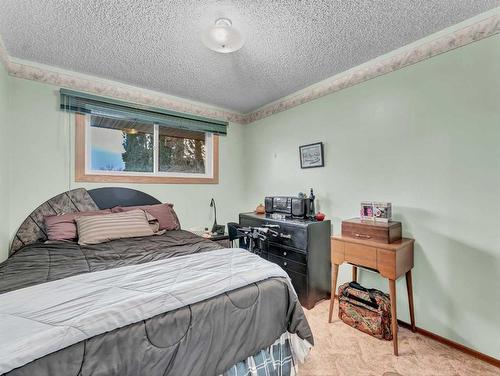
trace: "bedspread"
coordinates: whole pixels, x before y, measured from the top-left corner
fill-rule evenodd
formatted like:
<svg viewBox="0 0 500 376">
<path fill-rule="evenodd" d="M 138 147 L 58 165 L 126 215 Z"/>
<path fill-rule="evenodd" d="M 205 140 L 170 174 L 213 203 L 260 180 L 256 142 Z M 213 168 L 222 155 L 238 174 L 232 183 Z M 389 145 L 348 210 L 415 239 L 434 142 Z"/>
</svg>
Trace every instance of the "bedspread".
<svg viewBox="0 0 500 376">
<path fill-rule="evenodd" d="M 0 265 L 0 294 L 8 291 L 79 274 L 137 264 L 190 254 L 205 252 L 222 248 L 219 244 L 203 238 L 187 231 L 180 230 L 176 231 L 169 231 L 162 236 L 144 237 L 115 240 L 110 242 L 93 245 L 81 246 L 74 242 L 35 243 L 21 249 Z"/>
<path fill-rule="evenodd" d="M 103 278 L 108 283 L 119 275 L 121 288 L 130 284 L 143 289 L 146 282 L 156 292 L 161 291 L 170 308 L 151 312 L 141 319 L 136 314 L 145 308 L 144 302 L 137 304 L 136 311 L 124 310 L 111 315 L 114 321 L 110 327 L 96 316 L 94 322 L 100 329 L 96 332 L 89 320 L 82 320 L 84 336 L 41 357 L 33 355 L 35 349 L 25 342 L 34 361 L 10 372 L 9 375 L 31 375 L 35 369 L 38 375 L 214 375 L 222 373 L 234 364 L 270 345 L 286 330 L 312 343 L 313 339 L 301 308 L 281 269 L 270 272 L 279 278 L 268 278 L 257 270 L 276 267 L 244 251 L 226 250 L 203 253 L 219 247 L 214 243 L 181 231 L 177 231 L 164 238 L 144 239 L 111 242 L 96 248 L 85 248 L 73 244 L 35 245 L 36 251 L 23 249 L 6 263 L 0 265 L 0 291 L 13 291 L 0 297 L 26 293 L 18 288 L 52 280 L 56 281 L 45 285 L 58 284 L 65 292 L 68 282 Z M 242 252 L 243 259 L 254 258 L 260 267 L 243 267 L 243 262 L 233 271 L 218 269 L 233 265 L 217 255 Z M 184 281 L 176 285 L 182 286 L 172 299 L 172 275 L 161 277 L 161 266 L 166 264 L 185 273 L 173 273 Z M 128 304 L 134 300 L 126 289 L 111 300 L 120 304 L 123 300 Z M 35 272 L 23 281 L 19 274 L 12 273 L 14 264 L 23 271 L 23 266 Z M 183 269 L 179 266 L 189 257 L 198 267 Z M 8 336 L 23 337 L 24 325 L 15 325 L 16 330 Z M 60 319 L 60 314 L 67 315 L 68 309 L 59 310 L 49 304 L 49 309 Z M 116 269 L 69 278 L 64 277 L 105 269 Z M 125 272 L 132 268 L 145 278 L 141 279 Z M 196 291 L 184 284 L 189 280 L 196 281 Z M 193 255 L 164 261 L 150 262 L 180 255 Z M 211 270 L 216 283 L 204 274 L 207 269 Z M 95 309 L 95 299 L 91 299 L 92 312 L 98 313 L 100 309 Z M 70 314 L 72 325 L 79 320 Z M 151 271 L 151 265 L 159 267 L 156 273 Z M 208 260 L 215 263 L 210 268 L 206 268 Z M 109 307 L 109 296 L 102 300 Z M 123 321 L 129 314 L 135 318 Z M 37 285 L 32 292 L 36 291 L 44 285 Z M 0 354 L 7 353 L 6 349 L 0 349 Z M 217 283 L 226 286 L 219 289 Z M 135 266 L 120 268 L 126 265 Z"/>
</svg>

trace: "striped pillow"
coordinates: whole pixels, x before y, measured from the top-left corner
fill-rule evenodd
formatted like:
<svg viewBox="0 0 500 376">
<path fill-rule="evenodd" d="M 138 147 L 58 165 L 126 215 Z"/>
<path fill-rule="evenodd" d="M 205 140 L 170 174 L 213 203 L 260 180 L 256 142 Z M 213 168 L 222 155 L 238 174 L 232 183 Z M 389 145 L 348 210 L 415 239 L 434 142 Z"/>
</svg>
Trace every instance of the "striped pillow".
<svg viewBox="0 0 500 376">
<path fill-rule="evenodd" d="M 78 242 L 80 245 L 97 244 L 117 239 L 126 238 L 148 236 L 156 235 L 154 230 L 150 227 L 148 215 L 142 210 L 134 210 L 126 212 L 95 216 L 79 217 L 75 219 L 77 226 L 79 239 Z"/>
<path fill-rule="evenodd" d="M 168 231 L 173 230 L 180 230 L 180 224 L 177 216 L 173 208 L 173 204 L 167 203 L 163 204 L 149 205 L 138 206 L 124 207 L 118 206 L 111 209 L 112 213 L 119 212 L 123 212 L 140 209 L 145 211 L 150 214 L 158 220 L 160 228 Z"/>
</svg>

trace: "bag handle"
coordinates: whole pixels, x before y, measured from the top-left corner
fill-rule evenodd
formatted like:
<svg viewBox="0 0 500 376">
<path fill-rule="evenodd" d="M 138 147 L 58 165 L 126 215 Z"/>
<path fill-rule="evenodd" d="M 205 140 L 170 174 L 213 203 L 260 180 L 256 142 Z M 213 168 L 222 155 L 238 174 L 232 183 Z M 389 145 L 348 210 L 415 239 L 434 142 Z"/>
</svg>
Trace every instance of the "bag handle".
<svg viewBox="0 0 500 376">
<path fill-rule="evenodd" d="M 358 283 L 354 281 L 353 281 L 349 283 L 349 287 L 355 289 L 365 292 L 369 295 L 370 300 L 372 304 L 371 304 L 374 308 L 378 308 L 378 304 L 372 290 L 364 287 Z M 354 297 L 349 294 L 349 297 L 353 298 Z"/>
<path fill-rule="evenodd" d="M 349 287 L 366 292 L 369 292 L 369 290 L 358 283 L 354 281 L 350 282 L 349 283 Z"/>
</svg>

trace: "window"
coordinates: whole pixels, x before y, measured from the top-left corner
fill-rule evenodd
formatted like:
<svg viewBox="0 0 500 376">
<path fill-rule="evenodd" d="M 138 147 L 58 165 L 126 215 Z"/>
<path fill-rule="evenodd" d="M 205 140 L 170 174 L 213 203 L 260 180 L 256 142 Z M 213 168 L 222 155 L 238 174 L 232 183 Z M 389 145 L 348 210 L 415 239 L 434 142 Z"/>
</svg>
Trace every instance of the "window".
<svg viewBox="0 0 500 376">
<path fill-rule="evenodd" d="M 211 133 L 173 128 L 162 125 L 130 120 L 122 120 L 104 116 L 76 114 L 76 181 L 111 182 L 166 183 L 218 183 L 218 136 Z"/>
<path fill-rule="evenodd" d="M 100 97 L 87 93 L 77 92 L 60 88 L 60 110 L 75 114 L 76 124 L 75 137 L 76 141 L 75 154 L 75 180 L 85 182 L 126 182 L 149 183 L 198 183 L 217 184 L 219 173 L 219 135 L 226 135 L 229 122 L 135 103 L 131 103 L 112 98 Z"/>
</svg>

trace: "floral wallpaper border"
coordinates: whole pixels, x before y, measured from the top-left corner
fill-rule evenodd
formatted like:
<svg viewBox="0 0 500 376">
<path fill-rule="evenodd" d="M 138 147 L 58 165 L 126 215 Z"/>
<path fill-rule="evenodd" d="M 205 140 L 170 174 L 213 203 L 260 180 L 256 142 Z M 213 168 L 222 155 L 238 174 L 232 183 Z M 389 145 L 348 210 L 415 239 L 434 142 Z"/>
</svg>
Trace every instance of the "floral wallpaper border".
<svg viewBox="0 0 500 376">
<path fill-rule="evenodd" d="M 245 123 L 251 123 L 280 112 L 355 85 L 379 76 L 384 75 L 440 54 L 496 34 L 500 32 L 500 13 L 451 33 L 442 36 L 432 41 L 427 42 L 384 60 L 371 64 L 365 64 L 348 72 L 336 75 L 284 98 L 246 115 Z"/>
<path fill-rule="evenodd" d="M 5 47 L 2 39 L 0 35 L 0 64 L 3 65 L 6 70 L 9 71 L 9 60 L 10 60 Z"/>
<path fill-rule="evenodd" d="M 114 98 L 156 107 L 165 108 L 175 111 L 238 123 L 244 123 L 244 116 L 235 112 L 231 112 L 213 107 L 205 106 L 174 98 L 165 94 L 153 92 L 148 90 L 111 82 L 104 82 L 96 78 L 85 78 L 69 73 L 64 73 L 11 61 L 10 61 L 8 70 L 10 75 L 15 77 L 37 81 L 62 87 L 71 89 Z"/>
<path fill-rule="evenodd" d="M 124 84 L 117 83 L 107 80 L 100 80 L 99 78 L 75 73 L 68 71 L 58 70 L 33 64 L 27 61 L 20 61 L 10 58 L 0 36 L 0 64 L 4 65 L 10 75 L 14 77 L 36 81 L 66 88 L 114 98 L 123 100 L 172 110 L 185 113 L 242 124 L 245 122 L 245 116 L 239 113 L 195 103 L 161 93 L 139 88 Z"/>
<path fill-rule="evenodd" d="M 336 75 L 250 113 L 244 114 L 202 105 L 174 98 L 168 95 L 117 83 L 101 81 L 97 78 L 85 77 L 69 72 L 62 72 L 29 64 L 29 62 L 18 62 L 10 59 L 0 37 L 0 63 L 4 65 L 11 76 L 37 81 L 58 86 L 143 104 L 171 109 L 176 111 L 243 124 L 249 124 L 264 118 L 374 78 L 397 70 L 454 49 L 496 34 L 500 33 L 500 13 L 458 30 L 421 44 L 413 48 L 409 48 L 398 54 L 378 62 L 364 64 L 347 72 Z"/>
</svg>

